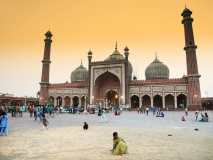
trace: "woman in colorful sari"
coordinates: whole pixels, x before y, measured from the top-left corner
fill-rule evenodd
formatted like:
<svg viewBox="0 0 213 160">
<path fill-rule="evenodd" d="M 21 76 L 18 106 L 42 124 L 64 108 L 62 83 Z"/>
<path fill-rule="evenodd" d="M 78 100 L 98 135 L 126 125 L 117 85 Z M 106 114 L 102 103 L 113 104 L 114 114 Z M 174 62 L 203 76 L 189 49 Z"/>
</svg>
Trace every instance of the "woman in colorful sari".
<svg viewBox="0 0 213 160">
<path fill-rule="evenodd" d="M 113 137 L 113 147 L 112 154 L 115 155 L 122 155 L 127 153 L 128 152 L 128 148 L 126 142 L 120 137 L 118 137 L 118 133 L 116 132 L 114 132 L 113 135 L 114 139 Z"/>
</svg>

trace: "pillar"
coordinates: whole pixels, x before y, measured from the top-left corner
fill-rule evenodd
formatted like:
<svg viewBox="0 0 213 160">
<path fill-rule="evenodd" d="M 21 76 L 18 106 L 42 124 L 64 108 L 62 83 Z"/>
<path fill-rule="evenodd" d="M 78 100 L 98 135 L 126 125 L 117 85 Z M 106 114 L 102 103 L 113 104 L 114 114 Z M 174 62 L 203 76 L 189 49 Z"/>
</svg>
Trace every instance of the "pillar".
<svg viewBox="0 0 213 160">
<path fill-rule="evenodd" d="M 54 106 L 57 106 L 57 100 L 58 99 L 54 98 Z"/>
<path fill-rule="evenodd" d="M 162 99 L 162 103 L 164 103 L 162 105 L 164 109 L 165 107 L 165 97 L 163 95 Z"/>
<path fill-rule="evenodd" d="M 175 105 L 174 103 L 175 107 L 176 109 L 177 107 L 177 98 L 175 96 L 174 101 Z"/>
<path fill-rule="evenodd" d="M 65 100 L 66 99 L 62 98 L 62 107 L 65 107 Z"/>
<path fill-rule="evenodd" d="M 86 97 L 84 97 L 84 101 L 85 99 L 84 104 L 84 108 L 86 111 Z"/>
<path fill-rule="evenodd" d="M 141 108 L 141 97 L 139 95 L 139 108 Z"/>
<path fill-rule="evenodd" d="M 151 97 L 151 106 L 153 109 L 153 97 Z"/>
</svg>

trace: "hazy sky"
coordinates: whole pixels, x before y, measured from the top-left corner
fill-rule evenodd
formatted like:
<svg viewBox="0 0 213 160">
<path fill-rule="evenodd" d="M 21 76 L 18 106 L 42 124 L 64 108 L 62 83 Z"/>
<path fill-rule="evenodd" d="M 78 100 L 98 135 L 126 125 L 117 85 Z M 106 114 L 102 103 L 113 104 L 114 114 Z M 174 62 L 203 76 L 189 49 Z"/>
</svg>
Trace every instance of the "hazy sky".
<svg viewBox="0 0 213 160">
<path fill-rule="evenodd" d="M 133 75 L 135 75 L 140 79 L 145 79 L 145 68 L 155 59 L 155 52 L 157 52 L 158 59 L 168 66 L 170 70 L 170 78 L 180 78 L 186 73 L 186 55 L 183 49 L 185 44 L 184 33 L 184 29 L 181 23 L 182 18 L 181 14 L 184 9 L 186 4 L 189 9 L 193 12 L 192 16 L 194 20 L 193 24 L 195 43 L 198 47 L 197 52 L 198 69 L 201 76 L 200 80 L 202 97 L 209 96 L 213 97 L 213 77 L 212 73 L 213 47 L 213 23 L 212 19 L 213 13 L 213 0 L 153 0 L 151 1 L 143 0 L 46 0 L 0 0 L 0 61 L 0 93 L 10 93 L 15 95 L 28 96 L 36 96 L 36 92 L 40 90 L 40 86 L 42 65 L 41 61 L 43 57 L 44 47 L 44 34 L 50 29 L 53 35 L 52 40 L 50 74 L 50 83 L 63 83 L 68 80 L 70 83 L 70 75 L 73 70 L 80 65 L 81 58 L 85 67 L 88 68 L 87 52 L 91 49 L 93 53 L 93 57 L 92 61 L 101 61 L 106 59 L 114 51 L 116 40 L 118 43 L 118 50 L 123 55 L 126 44 L 130 50 L 129 59 L 133 67 Z"/>
</svg>

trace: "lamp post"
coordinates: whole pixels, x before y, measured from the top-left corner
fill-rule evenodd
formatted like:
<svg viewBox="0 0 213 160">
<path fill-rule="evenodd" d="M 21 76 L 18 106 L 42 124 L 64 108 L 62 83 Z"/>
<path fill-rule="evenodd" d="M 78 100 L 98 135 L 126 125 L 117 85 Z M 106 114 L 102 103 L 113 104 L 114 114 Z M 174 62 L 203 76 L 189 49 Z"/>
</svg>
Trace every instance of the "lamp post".
<svg viewBox="0 0 213 160">
<path fill-rule="evenodd" d="M 26 109 L 26 99 L 27 97 L 25 95 L 25 104 L 24 105 Z"/>
</svg>

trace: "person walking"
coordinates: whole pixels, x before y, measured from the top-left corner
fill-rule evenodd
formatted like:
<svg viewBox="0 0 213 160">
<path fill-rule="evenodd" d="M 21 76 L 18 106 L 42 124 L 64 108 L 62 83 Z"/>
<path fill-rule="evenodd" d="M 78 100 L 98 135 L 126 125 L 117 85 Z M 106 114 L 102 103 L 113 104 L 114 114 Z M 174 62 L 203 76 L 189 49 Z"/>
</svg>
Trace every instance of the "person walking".
<svg viewBox="0 0 213 160">
<path fill-rule="evenodd" d="M 55 112 L 58 116 L 58 107 L 56 105 L 55 110 Z"/>
<path fill-rule="evenodd" d="M 30 117 L 32 117 L 33 111 L 33 107 L 30 107 Z"/>
<path fill-rule="evenodd" d="M 20 106 L 19 109 L 19 117 L 22 117 L 23 107 L 24 106 Z"/>
<path fill-rule="evenodd" d="M 138 106 L 137 110 L 139 115 L 140 108 Z"/>
<path fill-rule="evenodd" d="M 40 122 L 42 119 L 42 108 L 40 107 L 38 107 L 39 114 Z"/>
<path fill-rule="evenodd" d="M 15 117 L 18 117 L 19 115 L 19 106 L 16 107 Z"/>
<path fill-rule="evenodd" d="M 123 110 L 121 106 L 120 108 L 120 114 L 122 114 L 122 110 Z"/>
<path fill-rule="evenodd" d="M 155 113 L 156 107 L 153 107 L 153 115 L 155 115 Z"/>
<path fill-rule="evenodd" d="M 52 113 L 52 106 L 50 106 L 50 117 Z"/>
<path fill-rule="evenodd" d="M 107 123 L 108 121 L 105 116 L 105 112 L 104 108 L 102 108 L 101 115 L 100 123 L 102 123 L 102 118 L 103 120 L 104 118 Z"/>
<path fill-rule="evenodd" d="M 49 117 L 50 111 L 50 107 L 48 105 L 46 109 L 47 113 L 47 117 Z"/>
<path fill-rule="evenodd" d="M 187 117 L 188 115 L 188 110 L 186 106 L 185 113 Z"/>
<path fill-rule="evenodd" d="M 1 132 L 0 136 L 3 136 L 3 131 L 6 137 L 8 133 L 8 117 L 6 112 L 3 112 L 1 116 L 0 117 L 1 125 L 0 123 Z"/>
<path fill-rule="evenodd" d="M 148 113 L 149 109 L 147 106 L 146 111 L 148 117 Z"/>
<path fill-rule="evenodd" d="M 39 114 L 38 107 L 35 106 L 34 109 L 34 114 L 35 120 L 33 121 L 37 121 L 37 118 Z"/>
<path fill-rule="evenodd" d="M 144 114 L 145 114 L 146 108 L 145 106 L 143 109 L 144 110 Z"/>
<path fill-rule="evenodd" d="M 43 132 L 45 126 L 48 131 L 48 127 L 49 123 L 45 117 L 45 115 L 43 115 L 43 119 L 40 120 L 39 124 L 42 122 L 43 123 L 42 128 L 41 132 L 42 130 Z"/>
</svg>

